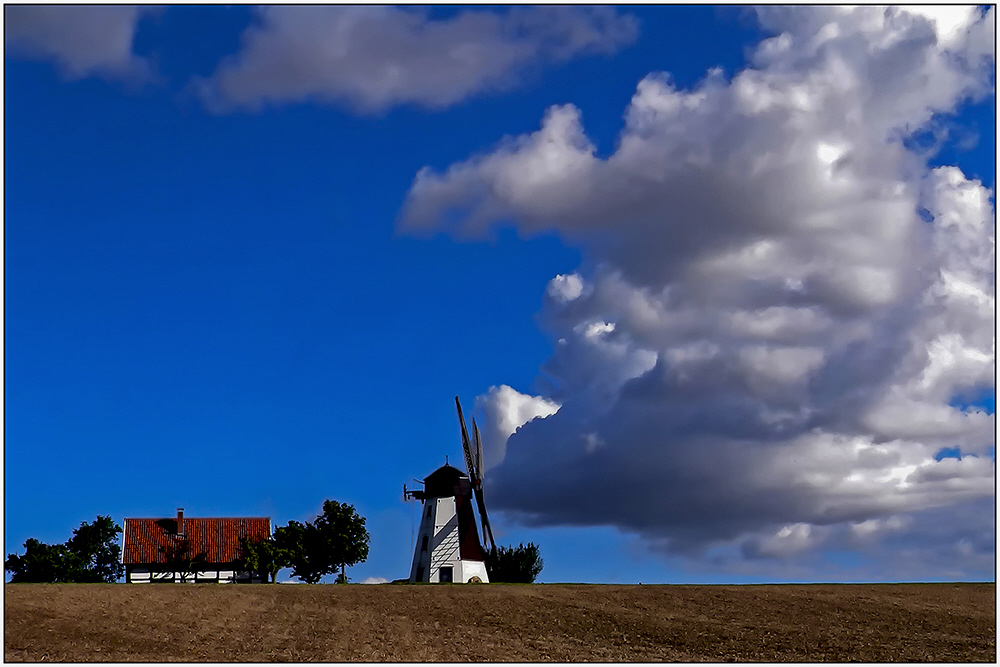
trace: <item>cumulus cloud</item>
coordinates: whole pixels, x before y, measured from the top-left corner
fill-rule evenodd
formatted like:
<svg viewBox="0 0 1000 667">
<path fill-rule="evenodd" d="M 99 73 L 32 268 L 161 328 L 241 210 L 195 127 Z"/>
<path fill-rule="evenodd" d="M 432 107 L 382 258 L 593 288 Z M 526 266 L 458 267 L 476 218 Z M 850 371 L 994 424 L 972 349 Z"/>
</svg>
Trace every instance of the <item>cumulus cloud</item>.
<svg viewBox="0 0 1000 667">
<path fill-rule="evenodd" d="M 151 8 L 121 5 L 6 5 L 5 10 L 5 42 L 8 55 L 54 61 L 68 79 L 77 79 L 95 75 L 110 78 L 138 81 L 147 78 L 151 73 L 149 63 L 134 54 L 132 49 L 138 20 L 144 12 L 149 12 Z"/>
<path fill-rule="evenodd" d="M 411 104 L 433 109 L 445 107 L 480 93 L 512 88 L 528 66 L 563 61 L 583 53 L 611 53 L 636 38 L 637 20 L 608 7 L 515 7 L 502 12 L 465 9 L 449 19 L 433 19 L 425 9 L 380 6 L 271 6 L 258 9 L 258 22 L 245 32 L 241 52 L 223 63 L 209 79 L 198 81 L 197 88 L 207 105 L 218 111 L 309 100 L 345 105 L 364 113 L 378 112 L 397 105 Z"/>
<path fill-rule="evenodd" d="M 774 535 L 758 536 L 752 537 L 744 542 L 743 547 L 744 554 L 750 558 L 783 558 L 806 550 L 815 544 L 813 526 L 807 523 L 797 523 L 781 527 Z"/>
<path fill-rule="evenodd" d="M 536 418 L 544 418 L 559 411 L 559 404 L 544 397 L 523 394 L 506 385 L 490 387 L 487 393 L 476 398 L 475 408 L 485 416 L 481 432 L 483 448 L 483 469 L 488 469 L 502 461 L 505 455 L 506 440 L 525 424 Z"/>
<path fill-rule="evenodd" d="M 382 584 L 389 583 L 388 579 L 381 577 L 368 577 L 363 580 L 359 583 L 368 585 L 373 584 Z"/>
<path fill-rule="evenodd" d="M 580 275 L 575 273 L 565 275 L 561 274 L 552 279 L 547 286 L 547 295 L 552 298 L 565 303 L 579 298 L 583 292 L 584 282 Z"/>
<path fill-rule="evenodd" d="M 940 564 L 941 531 L 922 520 L 978 508 L 947 535 L 952 572 L 981 567 L 994 515 L 980 510 L 993 497 L 995 417 L 951 406 L 955 396 L 994 386 L 995 240 L 991 192 L 953 167 L 927 168 L 926 158 L 909 150 L 905 139 L 964 102 L 991 94 L 993 12 L 964 7 L 935 9 L 798 7 L 762 9 L 758 20 L 775 34 L 758 45 L 747 68 L 728 80 L 713 70 L 692 90 L 679 90 L 665 73 L 652 73 L 638 83 L 614 154 L 599 158 L 573 105 L 551 107 L 535 133 L 503 141 L 491 151 L 438 171 L 426 167 L 417 174 L 400 217 L 403 230 L 447 229 L 456 234 L 486 234 L 493 225 L 513 221 L 522 233 L 552 233 L 586 250 L 594 268 L 555 277 L 547 289 L 542 321 L 558 342 L 540 380 L 559 412 L 524 424 L 511 435 L 488 482 L 493 503 L 529 525 L 614 525 L 669 553 L 696 555 L 727 548 L 747 562 L 806 560 L 825 548 L 906 549 L 928 573 Z M 945 447 L 960 448 L 961 460 L 934 458 Z"/>
</svg>

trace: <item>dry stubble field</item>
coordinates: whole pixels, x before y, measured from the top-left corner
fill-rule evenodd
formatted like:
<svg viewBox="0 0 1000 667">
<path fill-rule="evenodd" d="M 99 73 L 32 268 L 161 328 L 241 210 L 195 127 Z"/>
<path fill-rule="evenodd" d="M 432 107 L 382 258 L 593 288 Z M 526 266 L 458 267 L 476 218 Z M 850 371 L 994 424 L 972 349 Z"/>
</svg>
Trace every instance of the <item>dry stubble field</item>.
<svg viewBox="0 0 1000 667">
<path fill-rule="evenodd" d="M 744 586 L 510 585 L 277 585 L 255 586 L 185 585 L 6 585 L 5 590 L 5 661 L 193 661 L 197 662 L 504 661 L 644 661 L 926 661 L 994 662 L 996 657 L 995 584 L 776 585 Z"/>
</svg>

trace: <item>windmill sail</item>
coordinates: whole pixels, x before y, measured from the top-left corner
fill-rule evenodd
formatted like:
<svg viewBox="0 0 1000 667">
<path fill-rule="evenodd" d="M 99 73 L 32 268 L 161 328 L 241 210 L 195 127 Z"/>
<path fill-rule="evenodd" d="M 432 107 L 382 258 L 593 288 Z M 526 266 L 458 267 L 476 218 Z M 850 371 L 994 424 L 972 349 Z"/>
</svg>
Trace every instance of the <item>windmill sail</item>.
<svg viewBox="0 0 1000 667">
<path fill-rule="evenodd" d="M 483 528 L 484 546 L 488 542 L 491 550 L 495 549 L 495 544 L 488 518 L 486 511 L 482 488 L 480 486 L 473 489 Z"/>
<path fill-rule="evenodd" d="M 475 445 L 476 475 L 473 489 L 481 519 L 483 534 L 483 543 L 485 547 L 488 542 L 491 549 L 495 549 L 495 545 L 485 505 L 483 489 L 482 490 L 483 472 L 483 455 L 482 444 L 479 429 L 473 417 L 473 430 Z"/>
<path fill-rule="evenodd" d="M 457 395 L 455 398 L 461 429 L 463 451 L 470 480 L 475 486 L 477 478 L 469 438 L 460 403 Z"/>
<path fill-rule="evenodd" d="M 479 513 L 482 526 L 483 540 L 483 546 L 489 545 L 490 549 L 495 549 L 495 544 L 485 505 L 482 487 L 482 463 L 483 457 L 481 439 L 474 417 L 473 422 L 475 449 L 470 442 L 459 399 L 456 395 L 456 404 L 461 426 L 463 450 L 465 457 L 470 480 Z"/>
<path fill-rule="evenodd" d="M 475 461 L 477 477 L 480 483 L 482 482 L 484 469 L 483 452 L 479 429 L 473 416 L 473 430 L 475 446 Z"/>
</svg>

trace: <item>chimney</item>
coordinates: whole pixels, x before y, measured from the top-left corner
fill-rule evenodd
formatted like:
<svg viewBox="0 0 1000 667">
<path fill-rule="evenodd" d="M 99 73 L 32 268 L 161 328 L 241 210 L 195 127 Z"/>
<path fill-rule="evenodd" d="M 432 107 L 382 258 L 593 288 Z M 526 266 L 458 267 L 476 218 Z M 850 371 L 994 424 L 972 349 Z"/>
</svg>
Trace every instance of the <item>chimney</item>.
<svg viewBox="0 0 1000 667">
<path fill-rule="evenodd" d="M 177 535 L 180 537 L 184 537 L 185 533 L 184 526 L 184 521 L 183 508 L 177 508 Z"/>
</svg>

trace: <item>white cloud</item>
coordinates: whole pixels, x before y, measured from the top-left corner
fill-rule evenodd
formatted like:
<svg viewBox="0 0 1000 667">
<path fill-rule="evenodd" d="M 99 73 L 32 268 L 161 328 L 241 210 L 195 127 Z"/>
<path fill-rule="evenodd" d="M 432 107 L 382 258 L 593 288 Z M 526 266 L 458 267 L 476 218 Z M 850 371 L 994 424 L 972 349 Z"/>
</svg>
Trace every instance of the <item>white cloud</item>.
<svg viewBox="0 0 1000 667">
<path fill-rule="evenodd" d="M 977 16 L 978 8 L 973 5 L 912 5 L 905 8 L 907 12 L 929 19 L 934 25 L 935 31 L 942 46 L 948 48 L 955 47 L 964 36 L 970 24 L 974 22 Z"/>
<path fill-rule="evenodd" d="M 359 583 L 364 584 L 382 584 L 389 583 L 388 579 L 380 577 L 367 577 Z"/>
<path fill-rule="evenodd" d="M 808 523 L 797 523 L 781 527 L 775 534 L 753 538 L 744 543 L 743 548 L 745 554 L 751 558 L 782 558 L 797 554 L 808 549 L 816 543 L 815 529 Z"/>
<path fill-rule="evenodd" d="M 138 81 L 149 77 L 151 72 L 147 61 L 134 55 L 132 49 L 138 21 L 143 12 L 150 12 L 151 8 L 122 5 L 12 5 L 5 6 L 5 41 L 8 55 L 54 60 L 67 78 L 78 79 L 93 75 Z"/>
<path fill-rule="evenodd" d="M 762 388 L 771 385 L 797 385 L 802 389 L 808 379 L 808 374 L 820 367 L 824 357 L 823 350 L 816 348 L 792 348 L 788 347 L 774 348 L 763 346 L 746 346 L 741 349 L 739 355 L 750 383 L 759 382 Z"/>
<path fill-rule="evenodd" d="M 633 18 L 606 7 L 557 7 L 511 8 L 501 13 L 481 9 L 463 10 L 448 19 L 434 19 L 423 8 L 380 6 L 267 6 L 258 9 L 258 22 L 244 33 L 242 52 L 224 62 L 209 79 L 199 81 L 197 87 L 205 102 L 216 111 L 311 100 L 345 105 L 363 113 L 378 112 L 397 105 L 412 104 L 434 109 L 445 107 L 481 93 L 512 88 L 527 67 L 562 61 L 584 53 L 611 53 L 636 38 L 637 24 Z"/>
<path fill-rule="evenodd" d="M 575 300 L 581 296 L 583 292 L 584 284 L 582 279 L 578 273 L 571 273 L 565 275 L 561 274 L 554 277 L 549 283 L 546 290 L 548 296 L 564 303 Z"/>
<path fill-rule="evenodd" d="M 948 548 L 956 569 L 981 567 L 993 516 L 967 515 L 946 534 L 917 519 L 980 506 L 993 496 L 995 417 L 949 406 L 956 394 L 994 386 L 995 239 L 990 191 L 952 167 L 930 169 L 901 140 L 965 100 L 991 94 L 992 49 L 984 46 L 994 10 L 942 12 L 930 19 L 899 8 L 763 8 L 760 21 L 777 35 L 759 45 L 750 67 L 728 80 L 713 71 L 693 90 L 678 90 L 666 74 L 652 73 L 637 85 L 615 153 L 599 158 L 573 105 L 552 107 L 535 133 L 503 141 L 492 151 L 436 171 L 425 167 L 414 179 L 401 219 L 404 230 L 439 229 L 445 216 L 455 234 L 481 234 L 510 219 L 523 234 L 555 232 L 593 257 L 595 270 L 559 276 L 549 284 L 541 321 L 559 343 L 542 370 L 560 410 L 511 434 L 490 480 L 493 503 L 532 525 L 613 525 L 642 535 L 659 549 L 691 554 L 726 547 L 748 558 L 807 559 L 828 545 L 864 546 L 875 559 L 880 548 L 904 550 L 916 570 L 941 565 L 940 539 L 975 547 Z M 971 458 L 934 460 L 938 449 L 957 446 Z M 935 220 L 924 223 L 917 210 L 927 209 Z"/>
<path fill-rule="evenodd" d="M 868 519 L 861 522 L 849 524 L 849 529 L 851 537 L 860 543 L 871 542 L 880 534 L 900 531 L 912 523 L 912 519 L 895 516 L 890 516 L 882 519 Z"/>
<path fill-rule="evenodd" d="M 474 406 L 484 414 L 485 418 L 481 432 L 483 443 L 484 470 L 491 468 L 504 458 L 507 439 L 521 427 L 533 419 L 546 417 L 559 411 L 559 404 L 543 397 L 523 394 L 506 385 L 490 387 L 487 393 L 476 397 Z"/>
</svg>

